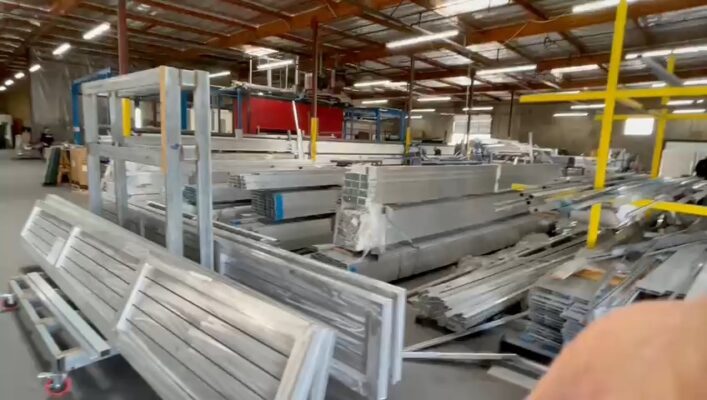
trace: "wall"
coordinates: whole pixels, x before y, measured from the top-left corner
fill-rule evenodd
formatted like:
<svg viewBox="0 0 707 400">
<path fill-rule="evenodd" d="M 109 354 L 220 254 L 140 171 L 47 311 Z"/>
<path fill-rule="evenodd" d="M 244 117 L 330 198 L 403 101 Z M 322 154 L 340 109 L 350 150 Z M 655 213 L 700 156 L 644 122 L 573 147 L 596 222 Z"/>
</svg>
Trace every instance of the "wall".
<svg viewBox="0 0 707 400">
<path fill-rule="evenodd" d="M 440 140 L 445 141 L 451 136 L 453 128 L 453 116 L 444 116 L 434 113 L 422 113 L 423 119 L 413 119 L 411 124 L 413 140 Z"/>
<path fill-rule="evenodd" d="M 533 132 L 534 143 L 541 146 L 563 149 L 567 150 L 570 154 L 582 154 L 589 155 L 597 149 L 601 127 L 600 121 L 595 120 L 591 112 L 589 117 L 567 118 L 554 118 L 553 114 L 557 112 L 568 112 L 570 107 L 566 104 L 526 105 L 515 104 L 511 124 L 510 139 L 528 142 L 528 132 Z M 641 163 L 645 169 L 649 169 L 651 160 L 655 136 L 624 136 L 623 131 L 623 122 L 615 122 L 614 127 L 611 148 L 626 148 L 629 152 L 639 155 Z M 682 140 L 707 141 L 707 121 L 673 121 L 668 123 L 666 134 L 666 140 Z M 500 105 L 495 108 L 492 126 L 492 136 L 503 139 L 508 138 L 509 105 Z M 629 112 L 621 109 L 620 113 Z"/>
<path fill-rule="evenodd" d="M 9 87 L 7 91 L 0 93 L 0 114 L 9 114 L 15 119 L 20 119 L 23 121 L 23 125 L 27 126 L 31 125 L 31 110 L 30 87 L 28 79 L 24 78 L 13 85 Z"/>
</svg>

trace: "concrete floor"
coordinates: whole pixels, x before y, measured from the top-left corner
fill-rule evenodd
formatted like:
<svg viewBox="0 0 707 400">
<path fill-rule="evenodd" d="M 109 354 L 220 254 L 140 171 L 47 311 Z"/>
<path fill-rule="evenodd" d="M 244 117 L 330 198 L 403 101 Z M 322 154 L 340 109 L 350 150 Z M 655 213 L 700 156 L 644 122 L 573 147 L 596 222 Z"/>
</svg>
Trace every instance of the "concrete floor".
<svg viewBox="0 0 707 400">
<path fill-rule="evenodd" d="M 7 281 L 17 274 L 20 268 L 31 265 L 32 261 L 21 248 L 19 233 L 35 201 L 50 193 L 58 194 L 79 204 L 87 205 L 87 195 L 82 192 L 73 192 L 67 187 L 42 187 L 44 162 L 36 160 L 11 160 L 12 154 L 8 151 L 0 151 L 0 252 L 3 262 L 0 266 L 0 285 L 5 286 Z M 485 369 L 471 365 L 412 362 L 406 362 L 403 371 L 403 381 L 392 390 L 391 400 L 435 399 L 456 400 L 516 400 L 524 398 L 527 394 L 526 390 L 487 375 Z M 37 373 L 47 370 L 31 347 L 13 314 L 0 314 L 0 398 L 16 400 L 34 400 L 47 398 L 37 377 Z M 114 357 L 73 373 L 74 391 L 67 399 L 97 399 L 112 400 L 135 399 L 158 399 L 156 395 L 135 371 L 120 357 Z M 491 332 L 486 335 L 436 348 L 435 351 L 496 351 L 498 332 Z M 436 329 L 415 324 L 413 314 L 408 310 L 406 343 L 411 344 L 444 334 Z M 413 287 L 418 284 L 418 280 L 404 283 L 405 287 Z"/>
</svg>

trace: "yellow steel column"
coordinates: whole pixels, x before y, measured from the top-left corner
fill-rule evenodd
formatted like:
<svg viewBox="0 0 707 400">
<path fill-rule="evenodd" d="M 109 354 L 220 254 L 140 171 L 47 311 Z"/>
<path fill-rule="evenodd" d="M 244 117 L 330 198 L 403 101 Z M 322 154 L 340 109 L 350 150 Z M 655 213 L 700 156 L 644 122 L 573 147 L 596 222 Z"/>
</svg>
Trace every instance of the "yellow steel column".
<svg viewBox="0 0 707 400">
<path fill-rule="evenodd" d="M 609 159 L 609 155 L 616 103 L 619 78 L 627 20 L 628 10 L 628 0 L 621 0 L 617 8 L 607 85 L 604 116 L 602 123 L 600 139 L 597 157 L 597 165 L 594 188 L 600 190 L 605 187 L 606 173 Z M 598 204 L 592 207 L 587 242 L 587 246 L 591 248 L 595 246 L 597 241 L 600 227 L 601 205 Z"/>
<path fill-rule="evenodd" d="M 310 120 L 310 158 L 316 161 L 317 157 L 317 147 L 319 128 L 319 119 L 316 117 L 312 117 Z"/>
<path fill-rule="evenodd" d="M 654 179 L 658 178 L 662 154 L 665 135 L 668 119 L 668 110 L 664 108 L 660 111 L 660 116 L 658 119 L 658 125 L 656 130 L 656 134 L 651 167 L 651 178 Z M 674 55 L 671 55 L 668 59 L 667 68 L 668 72 L 672 73 L 675 71 L 676 59 Z M 664 97 L 660 100 L 663 107 L 667 106 L 670 98 Z"/>
<path fill-rule="evenodd" d="M 127 137 L 131 136 L 132 124 L 132 104 L 131 100 L 127 99 L 122 99 L 122 108 L 123 116 L 122 114 L 123 122 L 123 136 Z"/>
</svg>

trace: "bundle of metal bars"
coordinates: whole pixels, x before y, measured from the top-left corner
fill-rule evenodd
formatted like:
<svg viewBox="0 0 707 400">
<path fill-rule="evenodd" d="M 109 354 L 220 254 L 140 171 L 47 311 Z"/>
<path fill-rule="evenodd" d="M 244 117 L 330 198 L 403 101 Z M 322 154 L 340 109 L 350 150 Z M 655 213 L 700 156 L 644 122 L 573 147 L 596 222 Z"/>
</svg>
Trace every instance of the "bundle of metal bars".
<svg viewBox="0 0 707 400">
<path fill-rule="evenodd" d="M 55 196 L 49 197 L 37 203 L 22 232 L 23 241 L 30 253 L 63 292 L 78 308 L 90 324 L 84 323 L 76 312 L 61 306 L 60 296 L 42 298 L 67 330 L 75 335 L 88 358 L 84 365 L 110 354 L 120 353 L 164 399 L 324 399 L 335 340 L 334 331 L 299 313 L 294 312 L 241 285 L 202 268 L 190 261 L 173 255 L 166 250 L 75 205 Z M 38 274 L 27 277 L 37 287 L 49 287 L 37 282 Z M 44 344 L 48 349 L 57 344 L 48 342 Z"/>
<path fill-rule="evenodd" d="M 531 321 L 521 338 L 531 347 L 538 347 L 555 355 L 563 346 L 572 340 L 592 321 L 605 315 L 614 309 L 625 306 L 641 299 L 650 298 L 683 299 L 695 286 L 695 293 L 700 290 L 696 283 L 707 257 L 707 235 L 702 231 L 675 234 L 661 235 L 654 239 L 615 248 L 605 252 L 596 252 L 585 258 L 587 268 L 583 268 L 569 277 L 558 278 L 561 274 L 547 277 L 539 281 L 528 293 L 529 317 Z M 565 269 L 561 266 L 558 271 Z"/>
<path fill-rule="evenodd" d="M 266 171 L 230 175 L 229 179 L 229 183 L 234 187 L 247 190 L 269 190 L 278 189 L 314 187 L 339 186 L 343 185 L 345 169 L 334 167 L 321 167 L 323 168 L 309 169 Z"/>
<path fill-rule="evenodd" d="M 229 185 L 223 184 L 212 184 L 213 205 L 220 207 L 250 200 L 251 196 L 250 192 L 245 190 L 234 188 Z M 197 205 L 197 188 L 193 185 L 186 185 L 183 193 L 186 204 Z"/>
<path fill-rule="evenodd" d="M 496 211 L 495 203 L 511 200 L 517 196 L 515 192 L 497 191 L 505 173 L 510 173 L 513 178 L 534 182 L 538 180 L 550 180 L 560 175 L 561 167 L 553 165 L 471 165 L 467 166 L 386 167 L 364 166 L 354 166 L 346 176 L 342 196 L 342 204 L 337 214 L 334 242 L 337 246 L 356 252 L 374 252 L 383 253 L 389 246 L 401 243 L 409 243 L 416 240 L 483 224 L 526 213 L 528 210 L 509 209 Z"/>
<path fill-rule="evenodd" d="M 522 248 L 516 253 L 507 254 L 478 268 L 461 272 L 445 278 L 421 289 L 418 295 L 410 299 L 414 305 L 418 316 L 435 320 L 438 324 L 454 331 L 460 331 L 468 329 L 499 313 L 522 298 L 538 279 L 564 261 L 571 258 L 584 241 L 582 230 L 564 234 L 528 248 Z"/>
<path fill-rule="evenodd" d="M 298 218 L 316 216 L 320 216 L 335 213 L 341 190 L 338 188 L 303 190 L 296 189 L 282 190 L 258 190 L 252 191 L 251 204 L 254 212 L 262 216 L 271 221 L 276 221 L 276 222 Z"/>
</svg>

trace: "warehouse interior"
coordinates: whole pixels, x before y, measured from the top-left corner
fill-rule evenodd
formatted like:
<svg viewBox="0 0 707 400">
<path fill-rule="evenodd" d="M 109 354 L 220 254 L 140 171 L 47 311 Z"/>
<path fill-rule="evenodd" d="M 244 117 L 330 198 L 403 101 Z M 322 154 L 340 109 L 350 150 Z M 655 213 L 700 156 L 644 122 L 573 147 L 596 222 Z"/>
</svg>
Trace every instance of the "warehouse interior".
<svg viewBox="0 0 707 400">
<path fill-rule="evenodd" d="M 704 337 L 707 284 L 707 4 L 702 0 L 0 0 L 0 255 L 0 391 L 9 399 L 392 399 L 705 399 L 707 387 L 698 372 L 707 367 Z"/>
</svg>

